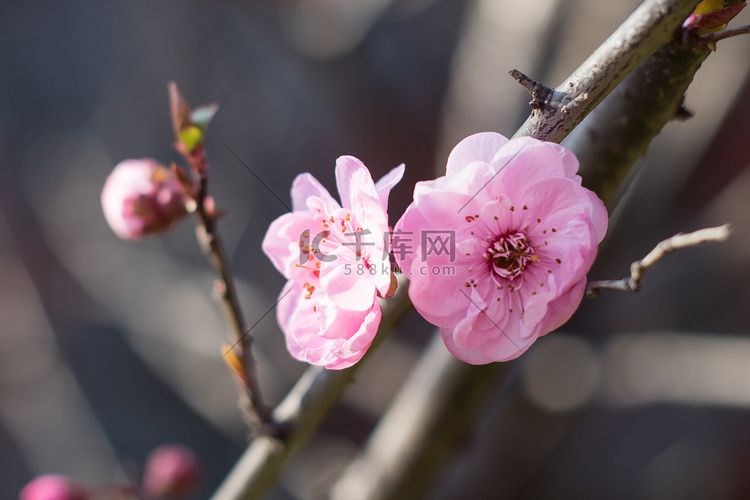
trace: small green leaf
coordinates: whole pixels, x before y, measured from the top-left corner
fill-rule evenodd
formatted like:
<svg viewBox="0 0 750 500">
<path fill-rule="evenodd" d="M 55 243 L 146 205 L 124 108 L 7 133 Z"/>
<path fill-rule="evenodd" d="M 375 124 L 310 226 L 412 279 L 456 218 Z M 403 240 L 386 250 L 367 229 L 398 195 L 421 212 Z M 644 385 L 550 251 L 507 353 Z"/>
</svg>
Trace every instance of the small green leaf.
<svg viewBox="0 0 750 500">
<path fill-rule="evenodd" d="M 218 105 L 214 104 L 210 104 L 208 105 L 204 105 L 197 108 L 192 112 L 191 117 L 193 124 L 199 127 L 203 130 L 207 129 L 208 124 L 219 109 Z"/>
<path fill-rule="evenodd" d="M 203 134 L 200 128 L 196 126 L 191 126 L 181 131 L 180 136 L 180 142 L 186 147 L 188 151 L 192 151 L 203 144 Z"/>
</svg>

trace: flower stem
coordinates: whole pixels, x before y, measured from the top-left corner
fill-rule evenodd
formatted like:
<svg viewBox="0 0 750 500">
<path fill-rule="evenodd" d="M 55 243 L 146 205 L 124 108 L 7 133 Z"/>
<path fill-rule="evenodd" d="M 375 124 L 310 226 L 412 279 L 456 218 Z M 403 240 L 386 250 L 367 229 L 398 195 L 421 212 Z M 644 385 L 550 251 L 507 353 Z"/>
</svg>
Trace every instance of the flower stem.
<svg viewBox="0 0 750 500">
<path fill-rule="evenodd" d="M 205 168 L 199 170 L 194 167 L 193 172 L 200 172 L 199 189 L 196 198 L 196 215 L 198 220 L 196 230 L 197 238 L 201 248 L 218 276 L 214 284 L 214 295 L 221 304 L 225 319 L 231 334 L 232 343 L 231 347 L 240 361 L 240 381 L 238 381 L 238 389 L 240 393 L 240 403 L 252 435 L 257 434 L 261 426 L 270 423 L 271 419 L 270 409 L 265 402 L 256 375 L 256 365 L 252 352 L 252 337 L 249 332 L 239 301 L 234 282 L 217 226 L 217 217 L 213 210 L 206 209 L 207 187 L 208 181 Z"/>
<path fill-rule="evenodd" d="M 290 460 L 312 435 L 337 402 L 354 376 L 372 354 L 377 346 L 385 340 L 412 308 L 407 293 L 407 280 L 400 274 L 399 285 L 394 296 L 388 299 L 380 299 L 383 316 L 372 346 L 362 360 L 352 367 L 344 370 L 327 370 L 319 366 L 310 366 L 285 398 L 272 412 L 278 435 L 261 434 L 253 441 L 210 500 L 253 500 L 262 498 L 272 487 Z"/>
<path fill-rule="evenodd" d="M 214 296 L 221 303 L 226 323 L 230 329 L 232 345 L 223 353 L 228 364 L 235 372 L 241 405 L 252 437 L 263 431 L 263 427 L 271 423 L 271 413 L 263 398 L 256 374 L 256 367 L 252 352 L 252 339 L 241 308 L 228 262 L 217 227 L 217 221 L 220 214 L 216 209 L 212 198 L 208 196 L 208 170 L 203 134 L 210 118 L 219 107 L 215 105 L 207 105 L 198 109 L 209 115 L 196 123 L 193 112 L 174 81 L 168 85 L 171 117 L 176 140 L 175 148 L 189 162 L 192 179 L 175 166 L 173 168 L 188 195 L 195 203 L 191 209 L 197 217 L 196 235 L 201 249 L 218 275 L 213 288 Z"/>
<path fill-rule="evenodd" d="M 712 33 L 705 34 L 699 36 L 700 40 L 706 43 L 714 43 L 718 41 L 737 36 L 745 34 L 750 34 L 750 25 L 740 27 L 731 29 L 727 29 Z"/>
</svg>

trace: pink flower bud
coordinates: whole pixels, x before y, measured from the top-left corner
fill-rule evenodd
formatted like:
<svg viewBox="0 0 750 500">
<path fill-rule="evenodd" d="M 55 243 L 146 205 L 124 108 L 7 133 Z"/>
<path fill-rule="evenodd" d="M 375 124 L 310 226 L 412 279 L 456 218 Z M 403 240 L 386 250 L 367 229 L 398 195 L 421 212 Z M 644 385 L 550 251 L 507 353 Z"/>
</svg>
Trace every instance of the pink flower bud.
<svg viewBox="0 0 750 500">
<path fill-rule="evenodd" d="M 19 496 L 19 500 L 87 500 L 89 496 L 85 488 L 79 484 L 64 476 L 51 474 L 39 476 L 30 482 L 24 487 Z"/>
<path fill-rule="evenodd" d="M 727 23 L 733 19 L 746 6 L 746 2 L 742 2 L 732 5 L 724 7 L 721 0 L 705 0 L 697 6 L 695 10 L 682 25 L 682 29 L 694 30 L 698 30 L 699 34 L 703 34 L 720 30 L 726 28 Z"/>
<path fill-rule="evenodd" d="M 196 456 L 189 448 L 179 445 L 164 445 L 151 452 L 146 462 L 142 485 L 144 491 L 150 499 L 160 500 L 180 497 L 191 493 L 197 488 L 201 475 L 201 468 Z"/>
<path fill-rule="evenodd" d="M 152 159 L 140 159 L 121 161 L 109 175 L 102 190 L 101 201 L 105 217 L 112 230 L 122 239 L 138 239 L 147 235 L 164 231 L 186 214 L 186 197 L 180 184 L 173 172 Z"/>
</svg>

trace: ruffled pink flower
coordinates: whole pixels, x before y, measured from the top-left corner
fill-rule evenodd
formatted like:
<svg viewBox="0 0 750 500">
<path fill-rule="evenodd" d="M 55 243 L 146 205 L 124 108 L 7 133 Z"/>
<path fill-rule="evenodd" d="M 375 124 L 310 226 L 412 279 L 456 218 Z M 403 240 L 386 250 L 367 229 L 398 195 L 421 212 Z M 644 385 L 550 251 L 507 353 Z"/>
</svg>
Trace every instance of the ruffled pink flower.
<svg viewBox="0 0 750 500">
<path fill-rule="evenodd" d="M 193 451 L 183 445 L 165 445 L 157 448 L 150 453 L 146 461 L 142 486 L 149 499 L 164 499 L 182 497 L 191 493 L 198 487 L 202 474 L 200 463 Z"/>
<path fill-rule="evenodd" d="M 296 359 L 331 369 L 347 368 L 361 359 L 375 336 L 382 315 L 376 296 L 386 297 L 391 291 L 391 270 L 388 254 L 389 232 L 387 206 L 390 191 L 403 175 L 404 165 L 397 167 L 375 184 L 368 170 L 362 162 L 352 156 L 343 156 L 336 161 L 336 179 L 341 201 L 341 206 L 309 172 L 296 176 L 291 191 L 293 212 L 281 216 L 270 225 L 262 244 L 263 250 L 278 270 L 289 280 L 281 293 L 277 307 L 278 322 L 285 334 L 288 350 Z"/>
<path fill-rule="evenodd" d="M 414 192 L 414 199 L 394 229 L 394 253 L 401 269 L 411 280 L 409 294 L 416 309 L 430 322 L 440 327 L 447 348 L 458 358 L 473 365 L 515 359 L 536 340 L 566 322 L 578 306 L 584 292 L 586 277 L 607 227 L 607 211 L 595 194 L 581 186 L 581 179 L 577 174 L 578 162 L 573 154 L 561 146 L 527 137 L 510 140 L 496 133 L 481 133 L 466 138 L 456 146 L 448 158 L 446 175 L 433 180 L 417 183 Z M 411 247 L 400 245 L 398 239 L 414 242 Z"/>
<path fill-rule="evenodd" d="M 107 177 L 101 196 L 101 201 L 105 217 L 112 230 L 122 239 L 139 239 L 146 235 L 164 231 L 186 214 L 186 199 L 182 187 L 173 172 L 152 159 L 122 160 Z"/>
<path fill-rule="evenodd" d="M 89 496 L 85 488 L 76 482 L 62 475 L 50 474 L 46 474 L 35 478 L 24 487 L 19 496 L 19 500 L 87 500 Z"/>
</svg>

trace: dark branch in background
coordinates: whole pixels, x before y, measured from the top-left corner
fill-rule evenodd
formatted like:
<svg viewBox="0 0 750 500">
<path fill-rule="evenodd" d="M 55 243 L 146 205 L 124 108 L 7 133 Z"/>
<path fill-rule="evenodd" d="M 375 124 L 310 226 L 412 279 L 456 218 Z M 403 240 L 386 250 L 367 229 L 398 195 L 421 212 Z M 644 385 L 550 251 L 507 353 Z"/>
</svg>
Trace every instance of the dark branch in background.
<svg viewBox="0 0 750 500">
<path fill-rule="evenodd" d="M 509 362 L 475 366 L 460 361 L 445 349 L 441 336 L 438 332 L 432 339 L 371 436 L 363 453 L 352 461 L 331 492 L 330 500 L 418 499 L 423 497 L 427 489 L 434 483 L 443 463 L 447 462 L 457 449 L 471 439 L 474 428 L 473 424 L 486 406 L 488 394 L 496 393 L 499 389 L 498 380 L 502 382 L 513 365 Z"/>
<path fill-rule="evenodd" d="M 575 153 L 581 165 L 579 171 L 584 185 L 595 192 L 609 204 L 634 164 L 645 152 L 652 140 L 667 123 L 682 113 L 683 97 L 696 72 L 711 52 L 707 47 L 676 42 L 662 47 L 637 68 L 570 134 L 565 145 Z"/>
<path fill-rule="evenodd" d="M 718 227 L 708 228 L 685 234 L 678 234 L 660 242 L 657 246 L 642 259 L 632 263 L 630 277 L 619 280 L 608 280 L 589 282 L 586 289 L 587 296 L 594 298 L 602 289 L 609 289 L 630 292 L 639 292 L 642 278 L 647 270 L 665 255 L 679 249 L 696 246 L 708 242 L 721 242 L 726 240 L 731 232 L 731 227 L 726 224 Z"/>
</svg>

